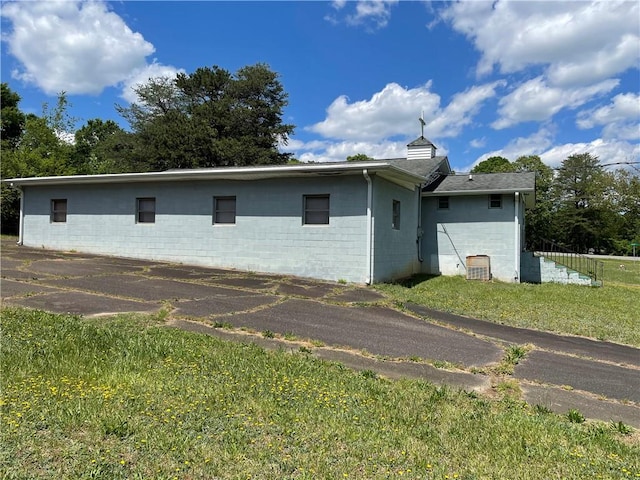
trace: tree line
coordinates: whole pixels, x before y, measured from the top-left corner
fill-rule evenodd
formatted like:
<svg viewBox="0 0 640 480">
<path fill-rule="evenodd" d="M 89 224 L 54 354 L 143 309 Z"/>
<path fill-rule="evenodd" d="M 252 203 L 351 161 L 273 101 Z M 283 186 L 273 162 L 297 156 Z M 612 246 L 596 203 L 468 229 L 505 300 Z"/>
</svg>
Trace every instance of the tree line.
<svg viewBox="0 0 640 480">
<path fill-rule="evenodd" d="M 640 176 L 623 169 L 608 170 L 597 157 L 589 153 L 572 154 L 565 159 L 557 169 L 553 169 L 544 164 L 538 156 L 522 156 L 511 162 L 506 158 L 498 156 L 488 158 L 474 167 L 471 173 L 488 173 L 532 171 L 536 173 L 536 203 L 534 208 L 526 212 L 526 230 L 527 248 L 532 249 L 539 248 L 545 239 L 575 252 L 628 255 L 632 253 L 632 243 L 640 243 Z"/>
</svg>

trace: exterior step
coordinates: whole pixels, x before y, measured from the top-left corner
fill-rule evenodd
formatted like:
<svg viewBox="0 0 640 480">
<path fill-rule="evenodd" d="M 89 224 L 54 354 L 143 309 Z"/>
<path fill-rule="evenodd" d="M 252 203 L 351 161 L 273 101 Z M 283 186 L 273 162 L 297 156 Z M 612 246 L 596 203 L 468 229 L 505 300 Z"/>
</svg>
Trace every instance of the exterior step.
<svg viewBox="0 0 640 480">
<path fill-rule="evenodd" d="M 558 263 L 539 253 L 523 252 L 522 259 L 522 265 L 521 280 L 526 282 L 537 283 L 549 283 L 576 284 L 588 286 L 603 286 L 601 281 L 595 281 L 590 277 Z"/>
</svg>

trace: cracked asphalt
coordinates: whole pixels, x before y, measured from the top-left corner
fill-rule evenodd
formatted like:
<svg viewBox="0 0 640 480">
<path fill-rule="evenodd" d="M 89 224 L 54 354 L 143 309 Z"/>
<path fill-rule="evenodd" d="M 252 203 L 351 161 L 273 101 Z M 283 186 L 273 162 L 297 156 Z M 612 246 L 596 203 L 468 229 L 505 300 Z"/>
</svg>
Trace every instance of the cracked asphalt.
<svg viewBox="0 0 640 480">
<path fill-rule="evenodd" d="M 89 317 L 125 312 L 158 313 L 161 309 L 170 310 L 166 326 L 225 338 L 234 341 L 251 341 L 269 348 L 298 348 L 301 341 L 311 341 L 313 354 L 355 369 L 370 369 L 390 378 L 410 377 L 486 393 L 502 379 L 491 374 L 491 367 L 499 363 L 509 345 L 534 345 L 533 349 L 515 369 L 512 378 L 519 380 L 524 400 L 532 404 L 539 404 L 561 414 L 575 407 L 588 417 L 605 421 L 620 421 L 640 428 L 640 349 L 617 344 L 510 327 L 436 311 L 417 305 L 406 305 L 403 311 L 391 308 L 381 293 L 364 286 L 323 282 L 291 277 L 55 251 L 17 246 L 11 239 L 3 239 L 1 246 L 1 274 L 0 293 L 2 304 L 84 315 Z M 277 338 L 265 338 L 260 332 L 268 331 L 277 334 Z M 213 328 L 221 323 L 233 328 Z M 297 343 L 283 338 L 296 338 Z"/>
</svg>

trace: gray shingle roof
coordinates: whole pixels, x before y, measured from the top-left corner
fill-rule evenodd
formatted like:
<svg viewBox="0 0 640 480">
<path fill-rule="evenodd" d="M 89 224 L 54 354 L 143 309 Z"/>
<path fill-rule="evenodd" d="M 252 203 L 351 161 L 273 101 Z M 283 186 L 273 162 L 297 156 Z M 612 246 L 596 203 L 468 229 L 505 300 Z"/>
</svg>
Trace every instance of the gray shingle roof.
<svg viewBox="0 0 640 480">
<path fill-rule="evenodd" d="M 407 145 L 408 147 L 413 146 L 423 146 L 434 145 L 432 142 L 425 138 L 426 137 L 421 136 Z"/>
<path fill-rule="evenodd" d="M 431 192 L 435 194 L 471 193 L 475 192 L 482 193 L 497 192 L 495 193 L 535 191 L 535 172 L 524 172 L 522 173 L 501 173 L 479 174 L 472 174 L 470 179 L 470 174 L 462 175 L 448 175 L 444 177 L 439 181 L 433 183 L 424 190 L 427 192 Z"/>
<path fill-rule="evenodd" d="M 450 168 L 448 162 L 448 158 L 445 156 L 436 156 L 429 159 L 413 159 L 409 160 L 405 158 L 383 160 L 394 166 L 402 169 L 414 174 L 426 177 L 430 176 L 433 171 L 440 169 L 444 172 L 449 172 Z M 440 166 L 445 163 L 442 167 Z"/>
</svg>

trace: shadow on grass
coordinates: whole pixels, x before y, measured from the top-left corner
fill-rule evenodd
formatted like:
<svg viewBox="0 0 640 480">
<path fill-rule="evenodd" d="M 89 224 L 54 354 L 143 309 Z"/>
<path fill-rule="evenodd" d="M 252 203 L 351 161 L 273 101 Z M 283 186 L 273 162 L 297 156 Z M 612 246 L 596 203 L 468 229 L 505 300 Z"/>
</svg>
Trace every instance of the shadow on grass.
<svg viewBox="0 0 640 480">
<path fill-rule="evenodd" d="M 408 277 L 394 281 L 393 284 L 400 285 L 407 288 L 411 288 L 417 285 L 430 280 L 440 277 L 442 275 L 428 274 L 419 274 Z"/>
</svg>

